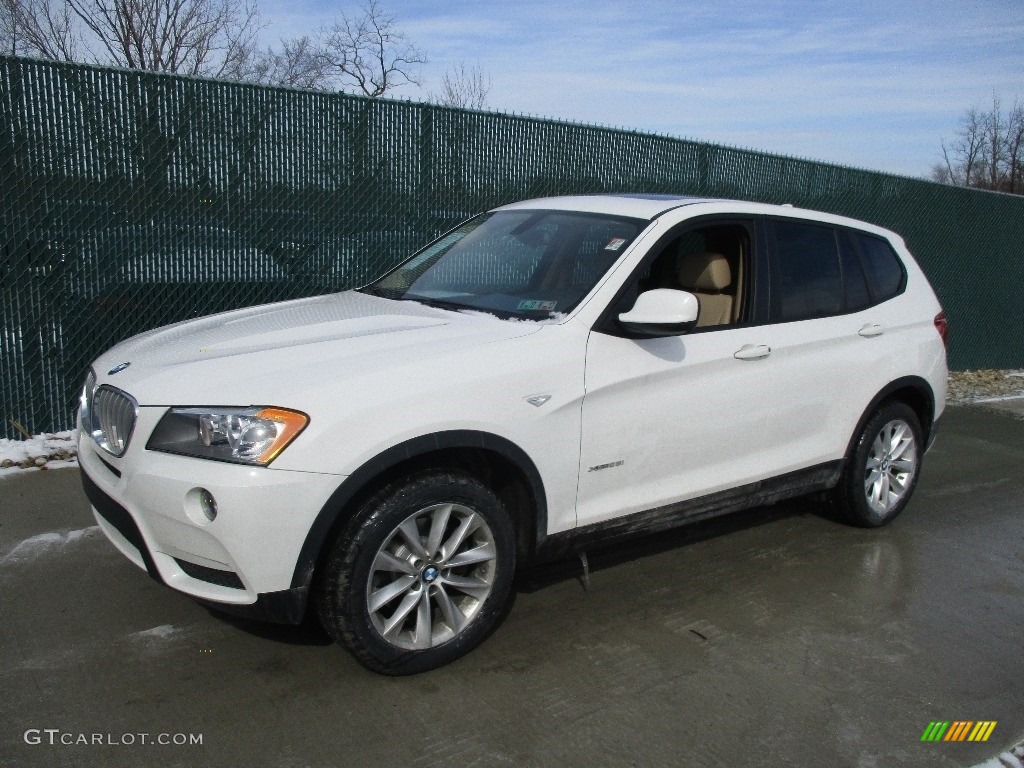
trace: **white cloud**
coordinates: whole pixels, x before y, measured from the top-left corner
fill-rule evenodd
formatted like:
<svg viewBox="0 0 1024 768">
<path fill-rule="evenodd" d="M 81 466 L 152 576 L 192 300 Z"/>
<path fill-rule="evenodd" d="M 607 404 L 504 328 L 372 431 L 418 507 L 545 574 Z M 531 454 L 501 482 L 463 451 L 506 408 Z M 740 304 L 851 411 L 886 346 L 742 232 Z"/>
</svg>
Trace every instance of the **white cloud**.
<svg viewBox="0 0 1024 768">
<path fill-rule="evenodd" d="M 404 30 L 429 55 L 422 92 L 403 91 L 403 96 L 424 97 L 436 87 L 447 68 L 460 62 L 478 63 L 492 78 L 491 104 L 495 109 L 686 136 L 916 175 L 926 174 L 937 159 L 940 138 L 952 134 L 963 111 L 999 92 L 1008 101 L 1024 96 L 1024 6 L 1017 0 L 864 0 L 854 5 L 807 0 L 729 0 L 697 5 L 670 0 L 636 0 L 632 3 L 532 0 L 507 0 L 500 4 L 454 0 L 429 6 L 410 0 L 392 0 L 386 4 Z M 291 25 L 328 20 L 337 12 L 332 6 L 301 0 L 272 0 Z"/>
</svg>

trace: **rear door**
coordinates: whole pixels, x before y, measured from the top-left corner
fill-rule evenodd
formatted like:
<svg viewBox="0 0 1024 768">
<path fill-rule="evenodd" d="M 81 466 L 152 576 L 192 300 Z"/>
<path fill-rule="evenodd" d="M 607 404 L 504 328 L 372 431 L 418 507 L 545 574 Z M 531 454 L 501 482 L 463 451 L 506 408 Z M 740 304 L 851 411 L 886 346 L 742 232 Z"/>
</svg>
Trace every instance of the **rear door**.
<svg viewBox="0 0 1024 768">
<path fill-rule="evenodd" d="M 782 219 L 766 222 L 771 270 L 771 337 L 773 364 L 783 395 L 777 403 L 771 430 L 777 439 L 771 450 L 771 461 L 785 471 L 804 468 L 842 458 L 864 409 L 892 377 L 893 344 L 888 313 L 879 302 L 878 290 L 865 279 L 860 232 L 818 223 Z M 897 275 L 889 275 L 888 291 L 896 290 L 903 277 L 897 262 Z"/>
</svg>

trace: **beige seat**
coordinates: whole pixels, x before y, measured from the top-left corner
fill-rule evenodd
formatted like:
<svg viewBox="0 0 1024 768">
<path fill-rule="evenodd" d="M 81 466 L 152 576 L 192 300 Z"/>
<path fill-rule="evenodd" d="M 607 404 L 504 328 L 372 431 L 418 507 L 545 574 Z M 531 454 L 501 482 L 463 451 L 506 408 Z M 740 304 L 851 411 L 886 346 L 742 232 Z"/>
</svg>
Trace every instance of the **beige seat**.
<svg viewBox="0 0 1024 768">
<path fill-rule="evenodd" d="M 732 285 L 732 273 L 727 258 L 722 254 L 710 252 L 693 252 L 682 255 L 678 272 L 678 281 L 681 287 L 697 296 L 700 308 L 697 324 L 698 327 L 726 324 L 732 321 L 733 303 L 733 296 L 724 292 Z"/>
</svg>

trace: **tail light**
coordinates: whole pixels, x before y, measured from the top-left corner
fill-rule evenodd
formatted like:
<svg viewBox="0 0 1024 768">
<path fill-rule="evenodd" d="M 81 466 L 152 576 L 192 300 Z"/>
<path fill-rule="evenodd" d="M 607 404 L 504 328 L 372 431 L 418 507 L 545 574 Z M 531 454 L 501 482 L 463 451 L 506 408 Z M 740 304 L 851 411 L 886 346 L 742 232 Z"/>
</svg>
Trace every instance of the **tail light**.
<svg viewBox="0 0 1024 768">
<path fill-rule="evenodd" d="M 944 345 L 948 349 L 948 322 L 944 312 L 941 312 L 934 317 L 934 325 Z"/>
</svg>

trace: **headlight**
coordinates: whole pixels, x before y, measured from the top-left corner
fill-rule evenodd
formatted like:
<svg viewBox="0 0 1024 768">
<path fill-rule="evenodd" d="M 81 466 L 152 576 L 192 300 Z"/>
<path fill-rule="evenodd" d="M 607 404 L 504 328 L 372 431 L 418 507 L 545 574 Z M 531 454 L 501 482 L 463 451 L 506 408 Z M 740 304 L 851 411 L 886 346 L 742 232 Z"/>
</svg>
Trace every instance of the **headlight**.
<svg viewBox="0 0 1024 768">
<path fill-rule="evenodd" d="M 158 423 L 146 447 L 151 450 L 245 464 L 268 465 L 305 427 L 310 419 L 305 414 L 287 409 L 270 407 L 228 408 L 223 407 L 203 408 L 171 408 Z"/>
</svg>

